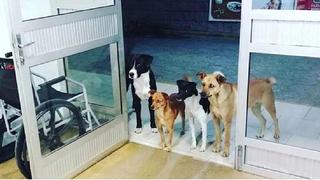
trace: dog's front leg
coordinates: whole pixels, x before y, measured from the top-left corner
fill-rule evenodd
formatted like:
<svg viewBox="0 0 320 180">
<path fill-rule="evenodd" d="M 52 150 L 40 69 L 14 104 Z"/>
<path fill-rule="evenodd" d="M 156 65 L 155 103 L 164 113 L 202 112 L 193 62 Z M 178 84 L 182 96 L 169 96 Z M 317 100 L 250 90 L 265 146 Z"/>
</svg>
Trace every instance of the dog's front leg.
<svg viewBox="0 0 320 180">
<path fill-rule="evenodd" d="M 215 132 L 215 141 L 213 145 L 213 149 L 212 151 L 216 153 L 220 152 L 221 148 L 220 150 L 221 144 L 221 135 L 220 122 L 220 118 L 219 118 L 215 116 L 213 116 L 213 121 Z"/>
<path fill-rule="evenodd" d="M 152 133 L 157 133 L 157 128 L 155 122 L 155 117 L 154 113 L 155 114 L 153 109 L 151 107 L 152 103 L 152 99 L 151 96 L 148 100 L 148 105 L 150 117 L 150 124 L 152 131 Z"/>
<path fill-rule="evenodd" d="M 174 129 L 173 124 L 175 122 L 171 122 L 173 123 L 169 124 L 167 128 L 169 133 L 168 135 L 169 137 L 169 141 L 166 148 L 164 149 L 169 152 L 171 151 L 172 144 L 173 134 Z"/>
<path fill-rule="evenodd" d="M 192 139 L 191 149 L 195 149 L 196 147 L 196 142 L 195 131 L 194 118 L 190 116 L 189 117 L 189 125 L 191 133 L 191 141 Z"/>
<path fill-rule="evenodd" d="M 202 142 L 200 150 L 202 152 L 204 152 L 206 148 L 207 140 L 207 127 L 206 118 L 203 118 L 198 121 L 201 123 L 202 135 Z"/>
<path fill-rule="evenodd" d="M 133 96 L 133 104 L 136 114 L 136 128 L 135 133 L 140 134 L 142 131 L 142 127 L 141 112 L 141 100 L 135 93 Z"/>
<path fill-rule="evenodd" d="M 230 118 L 231 117 L 227 117 L 230 119 L 226 119 L 224 122 L 225 133 L 225 137 L 224 141 L 225 140 L 223 153 L 222 154 L 223 157 L 228 157 L 229 155 L 230 144 L 231 134 L 231 125 L 232 117 Z"/>
<path fill-rule="evenodd" d="M 160 145 L 162 149 L 165 149 L 166 145 L 164 134 L 163 127 L 160 123 L 158 123 L 159 122 L 157 119 L 157 125 L 158 130 L 160 137 Z"/>
<path fill-rule="evenodd" d="M 258 138 L 263 138 L 264 136 L 265 131 L 266 127 L 266 120 L 262 114 L 261 109 L 261 104 L 258 104 L 252 107 L 251 108 L 252 113 L 258 118 L 260 124 L 260 128 L 258 134 L 255 136 Z"/>
</svg>

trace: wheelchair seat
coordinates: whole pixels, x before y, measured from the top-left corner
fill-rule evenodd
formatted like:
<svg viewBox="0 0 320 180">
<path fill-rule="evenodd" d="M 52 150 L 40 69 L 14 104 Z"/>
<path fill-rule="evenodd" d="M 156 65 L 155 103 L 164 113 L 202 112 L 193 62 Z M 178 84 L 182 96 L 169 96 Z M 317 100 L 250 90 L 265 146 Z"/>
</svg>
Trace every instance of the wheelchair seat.
<svg viewBox="0 0 320 180">
<path fill-rule="evenodd" d="M 16 77 L 14 69 L 9 70 L 5 69 L 0 69 L 0 99 L 4 100 L 6 103 L 18 109 L 21 109 L 18 90 L 16 82 Z M 53 99 L 60 99 L 67 100 L 72 98 L 82 93 L 66 93 L 59 91 L 52 87 L 55 84 L 65 80 L 65 76 L 61 76 L 59 77 L 51 80 L 39 85 L 40 89 L 37 90 L 40 102 L 44 102 Z M 35 106 L 38 106 L 38 101 L 37 101 L 35 96 L 34 95 Z M 13 59 L 4 59 L 9 62 Z"/>
<path fill-rule="evenodd" d="M 68 100 L 82 93 L 67 93 L 59 91 L 52 87 L 53 85 L 65 80 L 65 76 L 60 76 L 44 83 L 39 85 L 40 89 L 37 90 L 38 95 L 41 103 L 52 99 L 59 99 Z"/>
</svg>

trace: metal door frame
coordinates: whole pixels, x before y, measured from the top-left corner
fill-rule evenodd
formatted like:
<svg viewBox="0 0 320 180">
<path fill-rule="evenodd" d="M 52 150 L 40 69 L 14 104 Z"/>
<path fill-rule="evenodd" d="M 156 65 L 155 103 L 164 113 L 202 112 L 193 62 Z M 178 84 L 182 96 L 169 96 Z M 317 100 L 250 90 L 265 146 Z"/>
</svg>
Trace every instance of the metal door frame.
<svg viewBox="0 0 320 180">
<path fill-rule="evenodd" d="M 12 43 L 14 51 L 15 63 L 19 93 L 28 148 L 31 169 L 33 178 L 69 178 L 74 176 L 94 163 L 104 156 L 122 145 L 128 141 L 128 123 L 126 99 L 125 72 L 124 52 L 121 5 L 121 0 L 115 0 L 113 6 L 102 7 L 94 9 L 85 10 L 77 12 L 23 21 L 20 9 L 20 0 L 6 0 L 10 18 L 12 37 Z M 33 105 L 32 91 L 30 79 L 30 67 L 81 52 L 85 51 L 108 44 L 110 45 L 110 53 L 111 63 L 116 64 L 118 68 L 112 69 L 113 77 L 113 82 L 119 82 L 114 84 L 115 106 L 120 108 L 119 110 L 120 114 L 111 122 L 101 127 L 81 138 L 46 157 L 42 157 L 40 147 L 37 125 L 35 121 L 35 109 Z M 18 36 L 34 31 L 52 28 L 56 28 L 78 22 L 101 17 L 110 17 L 114 21 L 115 29 L 114 33 L 107 36 L 101 37 L 85 42 L 72 45 L 55 50 L 34 55 L 32 53 L 27 55 L 25 50 L 18 47 L 19 44 L 29 44 L 22 38 L 21 43 Z M 97 32 L 92 32 L 88 33 L 88 38 L 95 36 Z M 96 22 L 88 22 L 90 27 L 96 25 L 102 28 L 99 24 L 93 24 Z M 74 26 L 75 33 L 80 25 Z M 55 34 L 55 38 L 59 38 L 60 34 Z M 107 21 L 102 18 L 101 22 Z"/>
<path fill-rule="evenodd" d="M 296 10 L 268 10 L 252 9 L 252 0 L 242 3 L 242 6 L 240 40 L 239 60 L 238 71 L 238 100 L 237 104 L 238 108 L 237 112 L 236 145 L 236 167 L 241 170 L 271 178 L 292 178 L 298 176 L 288 173 L 280 172 L 276 170 L 268 169 L 247 164 L 245 160 L 246 156 L 247 147 L 255 147 L 267 150 L 275 153 L 295 156 L 301 158 L 309 158 L 315 160 L 320 161 L 320 152 L 301 148 L 254 139 L 246 137 L 247 102 L 250 58 L 250 53 L 255 53 L 274 54 L 295 56 L 314 57 L 320 57 L 320 48 L 315 46 L 300 46 L 280 44 L 260 43 L 252 41 L 253 22 L 260 20 L 286 22 L 316 22 L 320 23 L 320 11 Z"/>
</svg>

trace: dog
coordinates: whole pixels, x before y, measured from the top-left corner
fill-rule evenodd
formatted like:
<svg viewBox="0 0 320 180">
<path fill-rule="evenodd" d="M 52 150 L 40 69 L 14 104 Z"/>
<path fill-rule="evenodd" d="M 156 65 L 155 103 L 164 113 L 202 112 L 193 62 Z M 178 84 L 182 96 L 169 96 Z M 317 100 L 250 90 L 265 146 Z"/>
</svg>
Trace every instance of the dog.
<svg viewBox="0 0 320 180">
<path fill-rule="evenodd" d="M 150 107 L 152 102 L 149 93 L 150 90 L 157 90 L 156 82 L 154 74 L 151 69 L 151 65 L 153 58 L 152 56 L 144 54 L 134 54 L 133 56 L 132 54 L 128 63 L 128 76 L 126 76 L 130 79 L 126 81 L 131 85 L 132 96 L 133 100 L 133 105 L 132 105 L 135 110 L 136 114 L 136 126 L 135 133 L 140 134 L 142 131 L 141 108 L 141 100 L 148 100 L 148 105 L 150 116 L 150 123 L 151 129 L 153 133 L 157 133 L 157 130 L 155 122 L 154 110 Z"/>
<path fill-rule="evenodd" d="M 184 135 L 185 131 L 185 105 L 184 101 L 177 101 L 176 99 L 176 95 L 178 94 L 173 94 L 169 95 L 163 92 L 157 92 L 151 89 L 150 94 L 150 95 L 152 99 L 152 103 L 151 107 L 155 110 L 156 119 L 156 123 L 160 137 L 160 142 L 162 149 L 167 151 L 171 151 L 174 126 L 175 119 L 177 118 L 178 114 L 180 114 L 182 121 L 182 130 L 180 134 L 180 135 Z M 166 143 L 164 129 L 165 127 L 168 132 L 169 137 L 169 141 L 170 142 Z"/>
<path fill-rule="evenodd" d="M 215 133 L 216 138 L 213 147 L 213 152 L 220 152 L 221 137 L 220 122 L 221 120 L 224 126 L 225 132 L 225 136 L 224 147 L 223 151 L 222 156 L 225 157 L 229 156 L 230 136 L 231 132 L 231 125 L 233 117 L 236 111 L 236 107 L 237 85 L 226 82 L 225 76 L 220 72 L 215 72 L 211 74 L 207 74 L 204 72 L 200 72 L 196 74 L 202 83 L 202 89 L 201 96 L 208 97 L 210 104 L 210 110 L 213 116 L 214 121 Z M 274 128 L 274 139 L 280 139 L 280 132 L 278 122 L 278 120 L 276 116 L 275 99 L 272 87 L 276 82 L 275 78 L 271 77 L 266 79 L 260 79 L 250 80 L 249 85 L 249 95 L 248 107 L 252 110 L 253 114 L 257 117 L 260 122 L 260 127 L 258 135 L 257 133 L 257 138 L 263 138 L 266 124 L 266 120 L 262 114 L 261 109 L 262 105 L 264 106 L 271 116 L 273 120 Z"/>
<path fill-rule="evenodd" d="M 202 98 L 199 94 L 197 89 L 197 85 L 195 82 L 191 82 L 191 79 L 187 78 L 186 78 L 179 80 L 176 82 L 178 87 L 178 92 L 177 97 L 176 97 L 178 101 L 184 101 L 186 106 L 185 111 L 186 117 L 188 118 L 190 127 L 191 135 L 192 140 L 191 149 L 195 149 L 196 147 L 195 125 L 195 121 L 199 122 L 201 126 L 202 134 L 202 142 L 201 146 L 200 151 L 203 152 L 206 150 L 207 138 L 207 123 L 208 117 L 210 114 L 210 103 L 207 98 Z"/>
</svg>

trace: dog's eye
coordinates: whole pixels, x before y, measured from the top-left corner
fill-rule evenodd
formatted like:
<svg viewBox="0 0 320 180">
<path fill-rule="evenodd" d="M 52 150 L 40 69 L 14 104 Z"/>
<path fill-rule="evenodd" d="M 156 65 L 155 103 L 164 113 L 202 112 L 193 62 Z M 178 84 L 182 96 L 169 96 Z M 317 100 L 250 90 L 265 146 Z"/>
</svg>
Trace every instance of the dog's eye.
<svg viewBox="0 0 320 180">
<path fill-rule="evenodd" d="M 203 88 L 205 85 L 205 83 L 202 83 Z"/>
<path fill-rule="evenodd" d="M 212 83 L 211 85 L 210 83 L 209 88 L 211 88 L 215 87 Z"/>
</svg>

